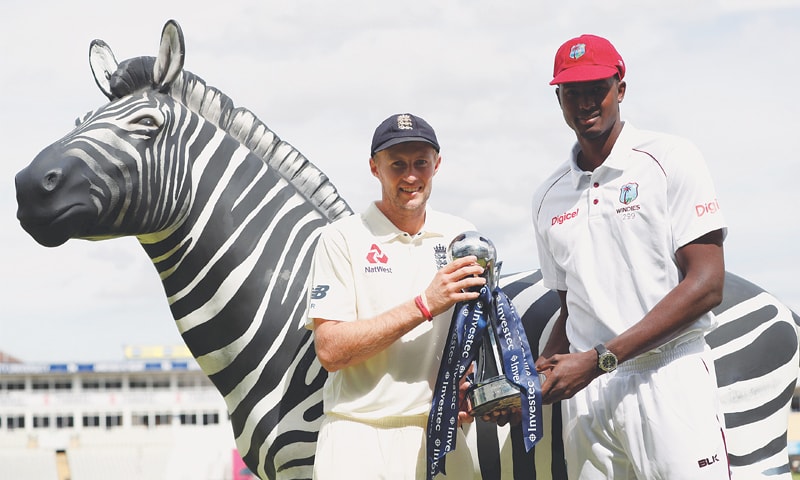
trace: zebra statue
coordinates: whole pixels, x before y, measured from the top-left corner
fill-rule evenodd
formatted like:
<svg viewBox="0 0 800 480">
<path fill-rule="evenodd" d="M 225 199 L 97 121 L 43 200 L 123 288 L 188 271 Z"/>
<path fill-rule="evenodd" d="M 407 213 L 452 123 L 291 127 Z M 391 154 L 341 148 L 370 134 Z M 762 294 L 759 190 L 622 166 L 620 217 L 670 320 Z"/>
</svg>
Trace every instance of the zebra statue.
<svg viewBox="0 0 800 480">
<path fill-rule="evenodd" d="M 321 388 L 327 376 L 315 356 L 311 332 L 304 329 L 305 283 L 318 228 L 352 212 L 323 173 L 252 114 L 184 68 L 184 39 L 178 23 L 169 20 L 163 29 L 158 57 L 138 57 L 118 63 L 107 44 L 97 39 L 90 45 L 90 63 L 96 82 L 110 102 L 79 119 L 74 130 L 45 149 L 16 176 L 18 218 L 23 228 L 40 244 L 53 248 L 74 237 L 95 240 L 135 235 L 158 271 L 179 332 L 201 367 L 226 401 L 237 447 L 249 468 L 262 479 L 310 479 L 316 439 L 322 416 Z M 706 337 L 714 352 L 720 395 L 728 431 L 729 458 L 736 478 L 790 478 L 787 449 L 788 413 L 798 374 L 798 316 L 758 287 L 728 272 L 723 302 L 716 310 L 720 326 Z M 501 427 L 480 421 L 467 426 L 467 444 L 476 454 L 476 479 L 565 479 L 559 404 L 545 408 L 546 436 L 529 454 L 523 450 L 520 427 Z M 543 288 L 539 270 L 503 276 L 501 284 L 521 314 L 531 345 L 537 350 L 546 339 L 559 305 L 557 296 Z"/>
</svg>

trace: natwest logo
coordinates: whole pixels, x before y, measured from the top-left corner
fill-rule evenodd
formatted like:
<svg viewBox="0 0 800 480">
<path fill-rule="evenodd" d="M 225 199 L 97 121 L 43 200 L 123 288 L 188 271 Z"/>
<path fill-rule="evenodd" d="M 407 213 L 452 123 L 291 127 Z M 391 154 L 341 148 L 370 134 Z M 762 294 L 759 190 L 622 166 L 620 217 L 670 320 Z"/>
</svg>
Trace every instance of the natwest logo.
<svg viewBox="0 0 800 480">
<path fill-rule="evenodd" d="M 384 254 L 376 244 L 372 244 L 366 258 L 367 261 L 372 264 L 378 264 L 376 263 L 386 264 L 388 261 L 388 256 Z"/>
<path fill-rule="evenodd" d="M 713 214 L 719 211 L 720 207 L 717 199 L 712 200 L 714 201 L 704 204 L 699 204 L 695 206 L 696 214 L 699 218 L 700 217 L 706 214 Z"/>
<path fill-rule="evenodd" d="M 561 224 L 568 220 L 576 217 L 579 213 L 579 209 L 559 215 L 552 218 L 551 222 L 551 226 L 558 224 Z"/>
</svg>

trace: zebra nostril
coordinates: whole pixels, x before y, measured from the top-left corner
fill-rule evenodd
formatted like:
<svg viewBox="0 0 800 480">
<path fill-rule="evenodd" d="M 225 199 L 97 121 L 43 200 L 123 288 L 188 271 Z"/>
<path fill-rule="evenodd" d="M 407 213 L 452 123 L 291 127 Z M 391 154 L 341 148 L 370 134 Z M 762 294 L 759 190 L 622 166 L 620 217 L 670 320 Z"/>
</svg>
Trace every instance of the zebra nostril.
<svg viewBox="0 0 800 480">
<path fill-rule="evenodd" d="M 45 175 L 42 180 L 42 186 L 45 190 L 49 192 L 55 190 L 60 182 L 62 175 L 62 170 L 59 168 L 48 171 Z"/>
</svg>

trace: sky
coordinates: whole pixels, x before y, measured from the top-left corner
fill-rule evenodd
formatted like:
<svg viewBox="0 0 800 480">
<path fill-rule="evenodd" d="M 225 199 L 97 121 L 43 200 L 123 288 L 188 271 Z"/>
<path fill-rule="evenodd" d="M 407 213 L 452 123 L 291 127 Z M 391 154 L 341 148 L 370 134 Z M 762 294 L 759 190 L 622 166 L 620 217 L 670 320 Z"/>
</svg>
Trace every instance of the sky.
<svg viewBox="0 0 800 480">
<path fill-rule="evenodd" d="M 796 247 L 800 233 L 800 160 L 795 147 L 798 127 L 796 83 L 800 75 L 800 0 L 544 1 L 411 0 L 400 2 L 337 0 L 188 1 L 149 0 L 121 3 L 92 0 L 4 0 L 0 12 L 0 137 L 4 157 L 0 163 L 0 261 L 3 285 L 0 289 L 0 350 L 28 362 L 82 362 L 122 360 L 125 346 L 182 345 L 155 270 L 134 237 L 97 242 L 72 240 L 57 248 L 41 247 L 21 229 L 17 220 L 13 177 L 44 148 L 73 129 L 74 119 L 106 102 L 92 78 L 88 62 L 89 43 L 95 38 L 108 42 L 118 60 L 156 55 L 162 27 L 169 18 L 179 21 L 186 39 L 185 67 L 255 114 L 326 173 L 353 209 L 359 212 L 379 195 L 379 185 L 368 170 L 369 143 L 375 126 L 392 113 L 411 112 L 428 120 L 435 128 L 442 148 L 443 163 L 434 181 L 432 207 L 468 218 L 495 244 L 505 273 L 539 269 L 531 219 L 531 192 L 566 158 L 575 138 L 564 122 L 551 85 L 554 52 L 564 41 L 587 32 L 612 40 L 627 63 L 627 94 L 621 106 L 623 119 L 640 128 L 686 136 L 701 149 L 715 180 L 719 201 L 730 227 L 725 246 L 726 270 L 757 284 L 800 313 L 800 254 Z"/>
</svg>

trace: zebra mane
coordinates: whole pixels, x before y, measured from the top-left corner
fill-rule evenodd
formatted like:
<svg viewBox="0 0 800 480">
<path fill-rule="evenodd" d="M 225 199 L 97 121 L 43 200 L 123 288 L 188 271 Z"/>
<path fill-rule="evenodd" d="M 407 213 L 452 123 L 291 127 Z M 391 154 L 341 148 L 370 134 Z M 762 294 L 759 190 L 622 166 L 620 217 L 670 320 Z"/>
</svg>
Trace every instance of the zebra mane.
<svg viewBox="0 0 800 480">
<path fill-rule="evenodd" d="M 240 142 L 274 169 L 330 221 L 352 214 L 352 210 L 337 191 L 326 175 L 290 144 L 282 140 L 249 110 L 242 107 L 236 107 L 230 97 L 189 71 L 184 70 L 169 87 L 168 93 L 176 100 L 206 120 L 212 122 Z M 109 79 L 111 92 L 117 99 L 140 90 L 154 88 L 153 67 L 157 58 L 144 56 L 123 61 Z"/>
</svg>

